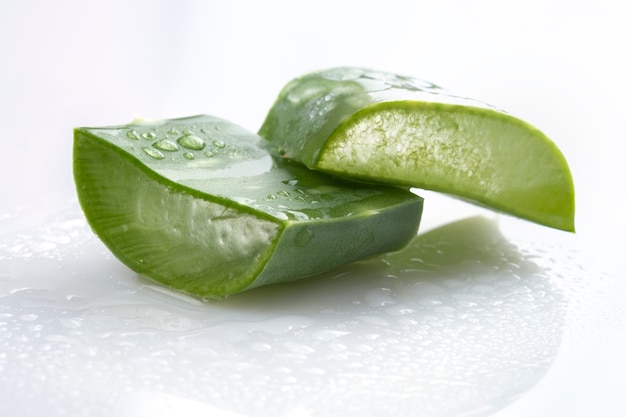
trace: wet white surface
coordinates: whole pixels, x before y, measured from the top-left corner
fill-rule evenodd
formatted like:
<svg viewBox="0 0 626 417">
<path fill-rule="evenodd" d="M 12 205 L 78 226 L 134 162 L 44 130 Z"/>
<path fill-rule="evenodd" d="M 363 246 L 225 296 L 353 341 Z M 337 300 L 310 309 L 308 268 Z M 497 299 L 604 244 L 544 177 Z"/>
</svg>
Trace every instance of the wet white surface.
<svg viewBox="0 0 626 417">
<path fill-rule="evenodd" d="M 597 359 L 608 343 L 624 343 L 624 307 L 606 296 L 626 291 L 626 286 L 612 261 L 618 252 L 604 247 L 602 258 L 582 245 L 575 235 L 553 231 L 506 217 L 492 216 L 466 206 L 468 217 L 451 220 L 426 216 L 424 230 L 411 246 L 400 252 L 361 262 L 322 276 L 290 284 L 266 287 L 207 303 L 169 291 L 131 272 L 117 261 L 89 230 L 75 201 L 69 201 L 39 224 L 3 235 L 0 253 L 0 382 L 3 389 L 2 415 L 166 416 L 173 410 L 231 416 L 431 416 L 492 415 L 539 387 L 554 384 L 566 375 L 546 376 L 558 360 Z M 464 207 L 462 203 L 430 195 L 433 205 Z M 8 223 L 25 214 L 18 211 L 4 216 Z M 589 339 L 604 334 L 605 340 Z"/>
</svg>

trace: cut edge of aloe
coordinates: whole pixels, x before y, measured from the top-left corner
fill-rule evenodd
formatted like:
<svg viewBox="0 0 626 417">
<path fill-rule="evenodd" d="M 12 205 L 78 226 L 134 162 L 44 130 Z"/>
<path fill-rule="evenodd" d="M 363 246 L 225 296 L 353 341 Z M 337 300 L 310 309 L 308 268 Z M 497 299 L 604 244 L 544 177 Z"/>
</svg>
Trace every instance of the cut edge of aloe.
<svg viewBox="0 0 626 417">
<path fill-rule="evenodd" d="M 442 103 L 400 100 L 370 104 L 347 117 L 331 134 L 316 155 L 308 155 L 313 161 L 308 167 L 330 174 L 361 181 L 401 185 L 446 193 L 498 211 L 561 230 L 574 232 L 575 193 L 572 176 L 565 158 L 556 145 L 544 134 L 532 125 L 506 113 L 490 109 Z M 537 166 L 543 167 L 546 172 L 535 172 Z"/>
<path fill-rule="evenodd" d="M 91 228 L 118 259 L 132 270 L 174 289 L 205 298 L 218 298 L 246 289 L 259 271 L 253 268 L 254 263 L 262 266 L 271 255 L 275 237 L 280 233 L 281 225 L 270 217 L 264 218 L 262 213 L 254 217 L 257 232 L 264 231 L 267 236 L 264 250 L 246 263 L 241 257 L 236 264 L 239 271 L 248 271 L 244 274 L 233 274 L 233 279 L 210 280 L 211 275 L 204 271 L 205 279 L 199 281 L 196 274 L 204 272 L 193 267 L 206 264 L 209 249 L 199 236 L 195 243 L 189 238 L 194 234 L 184 228 L 191 222 L 199 224 L 209 220 L 214 213 L 229 210 L 241 219 L 252 216 L 247 207 L 237 207 L 236 203 L 223 201 L 221 198 L 198 194 L 159 176 L 123 152 L 93 136 L 88 139 L 80 136 L 87 134 L 77 130 L 74 167 L 79 203 Z M 127 179 L 119 188 L 103 185 L 92 178 L 108 171 L 111 179 L 119 175 Z M 180 207 L 167 213 L 157 213 L 149 206 L 161 203 L 152 199 L 168 198 L 166 205 Z M 171 225 L 169 232 L 159 227 L 159 223 L 166 221 L 164 216 Z M 90 158 L 80 146 L 89 146 Z M 163 272 L 176 269 L 180 272 L 175 275 Z M 141 212 L 149 213 L 148 217 L 141 220 Z M 178 255 L 173 259 L 168 252 L 175 251 Z M 160 263 L 160 259 L 169 262 L 167 266 Z M 107 164 L 106 168 L 98 167 L 98 163 Z M 93 190 L 84 184 L 96 185 Z M 169 246 L 163 245 L 163 241 L 170 242 Z M 239 226 L 246 227 L 244 221 Z"/>
</svg>

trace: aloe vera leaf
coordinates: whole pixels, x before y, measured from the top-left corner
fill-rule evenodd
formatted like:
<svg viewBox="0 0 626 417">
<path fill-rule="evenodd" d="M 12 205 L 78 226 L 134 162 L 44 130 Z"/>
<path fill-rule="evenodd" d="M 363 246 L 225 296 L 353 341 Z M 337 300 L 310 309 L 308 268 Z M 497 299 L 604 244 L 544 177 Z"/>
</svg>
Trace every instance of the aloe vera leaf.
<svg viewBox="0 0 626 417">
<path fill-rule="evenodd" d="M 475 100 L 457 96 L 429 82 L 410 77 L 362 68 L 339 67 L 308 74 L 291 81 L 283 88 L 258 133 L 272 142 L 276 149 L 286 157 L 300 162 L 311 169 L 360 181 L 408 186 L 447 193 L 496 210 L 558 229 L 574 231 L 575 203 L 574 185 L 568 165 L 562 153 L 548 137 L 532 125 L 492 106 Z"/>
<path fill-rule="evenodd" d="M 304 278 L 365 257 L 401 248 L 415 236 L 421 216 L 422 199 L 408 191 L 393 187 L 349 184 L 283 159 L 272 153 L 263 138 L 225 120 L 210 116 L 196 116 L 187 118 L 135 123 L 113 127 L 76 128 L 74 134 L 74 177 L 80 204 L 92 229 L 117 258 L 134 271 L 174 289 L 203 298 L 216 298 L 263 285 Z"/>
</svg>

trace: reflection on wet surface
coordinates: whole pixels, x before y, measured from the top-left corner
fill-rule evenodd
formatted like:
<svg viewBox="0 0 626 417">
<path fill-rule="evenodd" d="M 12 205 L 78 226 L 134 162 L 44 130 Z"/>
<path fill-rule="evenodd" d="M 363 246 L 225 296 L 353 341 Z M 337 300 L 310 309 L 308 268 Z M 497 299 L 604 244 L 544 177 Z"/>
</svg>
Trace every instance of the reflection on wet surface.
<svg viewBox="0 0 626 417">
<path fill-rule="evenodd" d="M 484 415 L 507 405 L 539 381 L 551 365 L 560 345 L 567 303 L 562 291 L 554 283 L 541 246 L 522 250 L 505 238 L 494 221 L 474 216 L 423 233 L 405 250 L 359 263 L 311 279 L 256 289 L 218 302 L 206 303 L 169 291 L 134 274 L 115 260 L 89 231 L 76 206 L 42 226 L 3 237 L 0 249 L 0 384 L 12 402 L 0 406 L 2 413 L 19 411 L 36 414 L 53 407 L 74 416 L 86 411 L 91 415 L 141 415 L 138 399 L 165 395 L 248 416 L 282 416 L 297 410 L 304 416 L 424 416 Z"/>
</svg>

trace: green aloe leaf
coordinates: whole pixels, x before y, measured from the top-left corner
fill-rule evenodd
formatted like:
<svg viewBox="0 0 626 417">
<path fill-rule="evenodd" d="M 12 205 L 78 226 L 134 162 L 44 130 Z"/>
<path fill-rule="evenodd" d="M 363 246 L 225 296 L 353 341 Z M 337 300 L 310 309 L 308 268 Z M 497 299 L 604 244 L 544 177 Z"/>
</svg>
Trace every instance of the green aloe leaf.
<svg viewBox="0 0 626 417">
<path fill-rule="evenodd" d="M 475 100 L 456 96 L 429 82 L 395 74 L 361 68 L 341 67 L 308 74 L 289 82 L 280 93 L 259 132 L 286 157 L 300 162 L 311 169 L 359 181 L 407 186 L 444 192 L 490 208 L 558 229 L 574 231 L 574 185 L 567 162 L 557 146 L 535 127 L 507 113 Z"/>
</svg>

